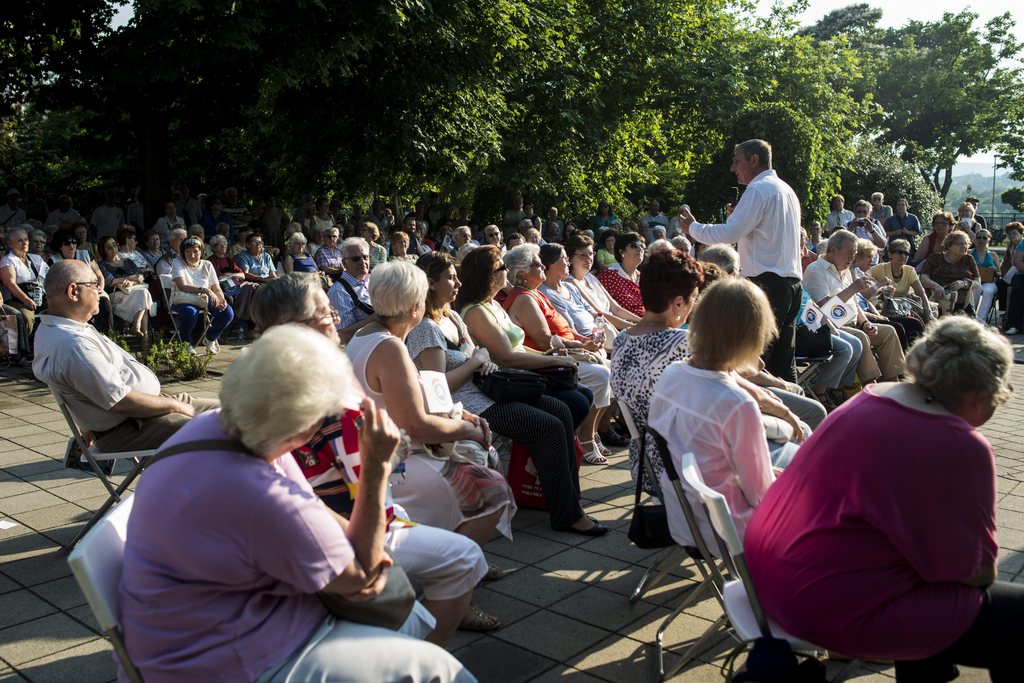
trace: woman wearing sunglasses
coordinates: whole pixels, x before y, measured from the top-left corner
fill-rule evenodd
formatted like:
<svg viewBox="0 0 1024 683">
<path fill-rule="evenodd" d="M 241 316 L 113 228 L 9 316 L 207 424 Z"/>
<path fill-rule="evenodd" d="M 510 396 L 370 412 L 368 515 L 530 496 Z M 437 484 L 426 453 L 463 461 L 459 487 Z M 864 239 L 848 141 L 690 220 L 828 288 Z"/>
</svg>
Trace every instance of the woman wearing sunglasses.
<svg viewBox="0 0 1024 683">
<path fill-rule="evenodd" d="M 926 324 L 932 319 L 931 310 L 927 304 L 928 298 L 923 286 L 915 269 L 908 265 L 911 249 L 910 241 L 903 239 L 895 239 L 888 244 L 887 251 L 890 260 L 873 266 L 870 270 L 870 276 L 879 283 L 886 278 L 893 283 L 895 289 L 892 296 L 897 297 L 909 297 L 912 291 L 919 298 L 923 305 L 921 313 L 922 320 Z"/>
</svg>

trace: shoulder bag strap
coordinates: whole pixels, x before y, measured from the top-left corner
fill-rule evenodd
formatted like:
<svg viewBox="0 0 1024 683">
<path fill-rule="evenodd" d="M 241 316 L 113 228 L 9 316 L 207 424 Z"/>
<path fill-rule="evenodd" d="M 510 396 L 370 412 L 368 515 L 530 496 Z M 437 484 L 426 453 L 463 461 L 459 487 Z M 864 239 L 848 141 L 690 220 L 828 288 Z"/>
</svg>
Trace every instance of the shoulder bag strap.
<svg viewBox="0 0 1024 683">
<path fill-rule="evenodd" d="M 342 285 L 352 300 L 355 307 L 369 315 L 373 315 L 375 312 L 373 308 L 362 301 L 355 292 L 353 288 L 343 277 L 339 277 L 337 281 Z"/>
<path fill-rule="evenodd" d="M 229 439 L 202 439 L 182 443 L 166 448 L 161 448 L 152 456 L 145 460 L 145 466 L 149 467 L 155 462 L 171 456 L 187 452 L 204 451 L 229 451 L 242 453 L 256 457 L 254 453 L 238 441 Z"/>
</svg>

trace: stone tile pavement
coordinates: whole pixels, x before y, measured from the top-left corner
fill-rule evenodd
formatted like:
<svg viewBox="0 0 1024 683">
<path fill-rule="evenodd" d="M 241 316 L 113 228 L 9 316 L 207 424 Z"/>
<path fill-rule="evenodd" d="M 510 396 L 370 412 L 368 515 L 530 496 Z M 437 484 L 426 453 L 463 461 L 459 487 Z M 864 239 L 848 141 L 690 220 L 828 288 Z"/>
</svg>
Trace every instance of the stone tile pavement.
<svg viewBox="0 0 1024 683">
<path fill-rule="evenodd" d="M 458 632 L 449 647 L 482 681 L 627 681 L 654 680 L 653 642 L 659 624 L 697 583 L 692 565 L 677 566 L 667 580 L 631 606 L 626 599 L 654 553 L 635 548 L 626 537 L 633 495 L 624 451 L 619 451 L 609 467 L 584 466 L 583 487 L 588 512 L 614 529 L 605 538 L 590 539 L 551 532 L 544 513 L 523 510 L 515 517 L 515 540 L 493 540 L 486 548 L 490 560 L 506 569 L 504 578 L 477 589 L 477 604 L 501 619 L 503 627 L 489 634 Z M 0 532 L 0 683 L 11 681 L 100 683 L 116 678 L 111 652 L 72 577 L 60 549 L 105 499 L 104 488 L 90 474 L 63 468 L 61 460 L 69 433 L 47 390 L 24 368 L 0 369 L 0 520 L 17 524 Z M 1024 396 L 1017 396 L 999 410 L 983 430 L 997 452 L 999 500 L 1000 579 L 1020 580 L 1024 565 L 1024 435 L 1019 416 L 1024 413 Z M 709 599 L 695 605 L 669 628 L 666 642 L 676 653 L 695 640 L 717 616 L 715 602 Z M 733 643 L 723 636 L 712 648 L 674 680 L 698 682 L 722 680 L 718 669 Z M 214 377 L 199 382 L 168 385 L 168 389 L 215 396 L 220 382 Z M 855 680 L 869 682 L 892 680 L 891 667 L 871 665 L 860 669 Z M 237 347 L 227 345 L 210 369 L 223 369 L 237 354 Z M 987 681 L 981 671 L 964 670 L 960 681 Z M 1014 384 L 1024 387 L 1024 366 L 1014 367 Z M 668 665 L 679 655 L 669 653 Z"/>
</svg>

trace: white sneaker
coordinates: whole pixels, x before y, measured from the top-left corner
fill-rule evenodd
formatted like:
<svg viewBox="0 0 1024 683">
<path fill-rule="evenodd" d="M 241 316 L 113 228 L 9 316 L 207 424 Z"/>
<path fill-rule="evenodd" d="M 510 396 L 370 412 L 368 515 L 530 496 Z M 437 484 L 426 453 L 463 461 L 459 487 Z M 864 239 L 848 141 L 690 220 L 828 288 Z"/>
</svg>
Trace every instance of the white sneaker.
<svg viewBox="0 0 1024 683">
<path fill-rule="evenodd" d="M 189 354 L 192 355 L 198 355 L 196 350 L 193 345 L 189 345 L 188 350 Z"/>
<path fill-rule="evenodd" d="M 220 349 L 219 341 L 212 341 L 207 344 L 207 349 L 210 354 L 215 355 L 219 353 Z"/>
<path fill-rule="evenodd" d="M 1015 327 L 1011 327 L 1004 331 L 1007 336 L 1011 336 L 1019 334 L 1019 330 Z"/>
</svg>

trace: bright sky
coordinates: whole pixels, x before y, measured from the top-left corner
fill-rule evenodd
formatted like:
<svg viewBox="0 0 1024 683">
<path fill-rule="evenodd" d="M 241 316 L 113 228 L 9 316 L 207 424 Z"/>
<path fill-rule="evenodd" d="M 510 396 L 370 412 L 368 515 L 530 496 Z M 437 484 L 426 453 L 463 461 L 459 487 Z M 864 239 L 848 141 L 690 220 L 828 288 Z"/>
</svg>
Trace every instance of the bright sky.
<svg viewBox="0 0 1024 683">
<path fill-rule="evenodd" d="M 959 0 L 902 0 L 898 3 L 882 3 L 877 0 L 867 0 L 868 4 L 883 9 L 881 25 L 885 27 L 900 27 L 912 18 L 921 21 L 937 21 L 946 12 L 956 13 L 964 9 L 971 9 L 979 15 L 982 22 L 1009 11 L 1016 21 L 1016 33 L 1019 40 L 1024 41 L 1024 2 L 1007 0 L 975 0 L 967 4 Z M 814 23 L 830 12 L 852 4 L 856 4 L 857 0 L 809 0 L 809 7 L 800 17 L 800 23 L 805 26 Z M 993 163 L 993 156 L 990 152 L 960 159 L 960 163 Z M 769 7 L 772 0 L 760 0 L 760 6 Z"/>
</svg>

